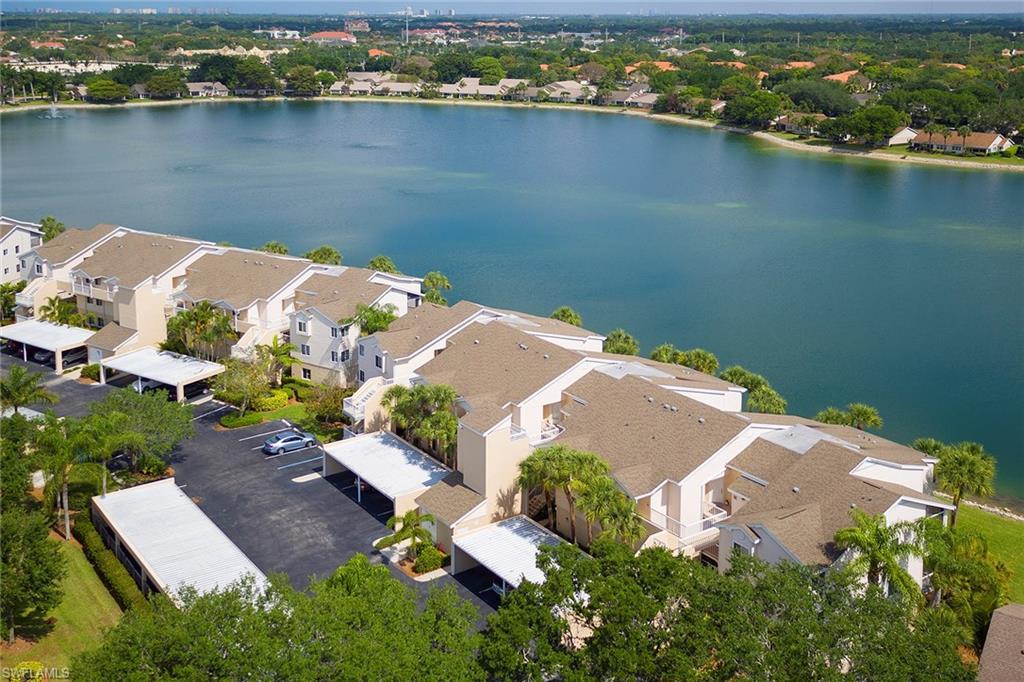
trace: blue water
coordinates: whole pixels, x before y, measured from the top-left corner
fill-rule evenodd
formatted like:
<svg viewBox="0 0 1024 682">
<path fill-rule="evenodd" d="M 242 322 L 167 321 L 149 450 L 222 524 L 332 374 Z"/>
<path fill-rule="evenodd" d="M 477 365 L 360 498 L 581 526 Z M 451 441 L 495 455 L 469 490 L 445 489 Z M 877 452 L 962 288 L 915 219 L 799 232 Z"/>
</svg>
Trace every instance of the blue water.
<svg viewBox="0 0 1024 682">
<path fill-rule="evenodd" d="M 455 284 L 454 296 L 543 314 L 569 303 L 599 332 L 623 325 L 648 349 L 663 341 L 712 349 L 726 365 L 738 362 L 767 376 L 797 413 L 812 414 L 826 405 L 862 401 L 877 405 L 887 423 L 881 435 L 904 442 L 919 436 L 980 441 L 999 458 L 999 493 L 1024 499 L 1024 223 L 1020 211 L 1024 174 L 901 166 L 796 153 L 731 135 L 614 115 L 566 111 L 336 102 L 254 103 L 70 112 L 68 119 L 52 121 L 27 112 L 2 117 L 2 211 L 25 220 L 53 214 L 74 225 L 108 222 L 253 246 L 278 238 L 299 252 L 327 241 L 339 247 L 352 265 L 384 252 L 407 272 L 444 271 Z"/>
</svg>

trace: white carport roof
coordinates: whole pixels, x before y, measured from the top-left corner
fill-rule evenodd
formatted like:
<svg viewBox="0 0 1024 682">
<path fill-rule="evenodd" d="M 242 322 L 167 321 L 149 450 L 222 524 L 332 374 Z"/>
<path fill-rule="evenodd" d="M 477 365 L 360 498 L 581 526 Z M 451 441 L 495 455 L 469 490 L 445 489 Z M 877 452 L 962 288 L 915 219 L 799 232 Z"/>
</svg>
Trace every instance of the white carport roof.
<svg viewBox="0 0 1024 682">
<path fill-rule="evenodd" d="M 428 488 L 440 481 L 451 472 L 414 447 L 390 432 L 381 431 L 329 443 L 323 446 L 326 455 L 358 476 L 364 481 L 393 501 L 398 497 Z"/>
<path fill-rule="evenodd" d="M 149 347 L 102 359 L 101 363 L 105 368 L 127 373 L 173 386 L 184 385 L 219 374 L 226 369 L 223 365 L 167 351 L 161 351 L 155 348 Z"/>
<path fill-rule="evenodd" d="M 178 486 L 173 478 L 162 480 L 94 497 L 92 502 L 124 544 L 144 567 L 163 592 L 173 598 L 184 586 L 190 586 L 202 593 L 224 588 L 251 573 L 260 588 L 267 584 L 266 577 L 249 559 Z"/>
<path fill-rule="evenodd" d="M 540 526 L 524 516 L 520 515 L 486 526 L 481 529 L 454 539 L 455 547 L 469 555 L 509 585 L 516 587 L 525 579 L 538 584 L 545 582 L 543 573 L 537 566 L 537 557 L 543 545 L 556 546 L 565 542 L 560 537 Z"/>
<path fill-rule="evenodd" d="M 0 337 L 46 350 L 55 352 L 86 345 L 87 341 L 96 332 L 92 330 L 39 320 L 31 319 L 0 327 Z"/>
</svg>

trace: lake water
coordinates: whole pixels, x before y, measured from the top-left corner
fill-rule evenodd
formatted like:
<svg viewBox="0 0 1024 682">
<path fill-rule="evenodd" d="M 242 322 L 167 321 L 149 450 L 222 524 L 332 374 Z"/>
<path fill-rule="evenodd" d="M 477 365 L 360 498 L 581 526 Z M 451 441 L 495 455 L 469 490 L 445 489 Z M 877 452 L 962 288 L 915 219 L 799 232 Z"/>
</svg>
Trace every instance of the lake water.
<svg viewBox="0 0 1024 682">
<path fill-rule="evenodd" d="M 565 303 L 581 311 L 587 327 L 604 332 L 621 325 L 636 335 L 646 351 L 663 341 L 712 349 L 725 364 L 740 363 L 767 376 L 796 412 L 812 415 L 822 407 L 862 401 L 877 405 L 886 421 L 882 435 L 904 443 L 918 436 L 980 441 L 999 458 L 999 493 L 1024 499 L 1024 220 L 1021 216 L 1024 174 L 898 166 L 791 152 L 732 135 L 600 113 L 335 101 L 331 102 L 219 104 L 70 112 L 64 120 L 44 120 L 31 111 L 2 117 L 2 211 L 9 216 L 33 220 L 50 213 L 75 226 L 107 222 L 252 246 L 277 238 L 298 252 L 326 242 L 338 246 L 349 264 L 363 264 L 376 253 L 388 254 L 408 273 L 442 269 L 455 285 L 452 296 L 544 314 Z"/>
</svg>

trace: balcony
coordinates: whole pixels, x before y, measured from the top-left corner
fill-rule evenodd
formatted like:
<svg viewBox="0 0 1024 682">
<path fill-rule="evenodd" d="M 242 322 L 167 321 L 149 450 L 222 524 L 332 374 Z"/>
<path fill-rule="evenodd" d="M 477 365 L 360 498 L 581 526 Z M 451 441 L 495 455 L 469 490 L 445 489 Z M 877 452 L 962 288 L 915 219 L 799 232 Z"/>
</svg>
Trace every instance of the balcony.
<svg viewBox="0 0 1024 682">
<path fill-rule="evenodd" d="M 539 435 L 530 441 L 530 446 L 540 446 L 549 441 L 554 439 L 564 432 L 565 427 L 559 423 L 548 421 L 543 424 Z"/>
<path fill-rule="evenodd" d="M 382 377 L 378 376 L 367 379 L 353 395 L 343 400 L 343 412 L 355 422 L 361 421 L 364 417 L 366 404 L 376 395 L 378 391 L 387 387 L 394 383 L 394 379 L 385 379 Z"/>
<path fill-rule="evenodd" d="M 658 511 L 650 510 L 650 516 L 648 520 L 656 526 L 667 531 L 678 539 L 680 547 L 692 547 L 708 544 L 717 537 L 717 530 L 716 525 L 728 517 L 729 512 L 712 503 L 706 503 L 702 517 L 699 521 L 684 523 Z"/>
<path fill-rule="evenodd" d="M 85 296 L 100 300 L 112 302 L 114 299 L 114 294 L 116 288 L 112 289 L 107 286 L 99 286 L 89 284 L 75 280 L 72 285 L 72 290 L 74 294 Z"/>
</svg>

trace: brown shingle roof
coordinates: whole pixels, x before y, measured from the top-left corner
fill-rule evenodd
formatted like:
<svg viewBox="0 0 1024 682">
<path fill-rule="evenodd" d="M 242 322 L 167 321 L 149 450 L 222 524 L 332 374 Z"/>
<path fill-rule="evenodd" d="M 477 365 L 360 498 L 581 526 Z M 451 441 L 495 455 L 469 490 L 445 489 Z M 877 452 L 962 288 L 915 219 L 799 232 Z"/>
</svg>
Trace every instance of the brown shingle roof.
<svg viewBox="0 0 1024 682">
<path fill-rule="evenodd" d="M 482 431 L 489 429 L 508 414 L 504 405 L 522 401 L 581 361 L 583 356 L 527 334 L 507 325 L 492 322 L 488 324 L 472 324 L 450 338 L 445 350 L 417 371 L 432 384 L 449 384 L 469 406 L 469 413 L 461 419 L 463 424 Z"/>
<path fill-rule="evenodd" d="M 189 266 L 186 279 L 187 287 L 185 292 L 193 301 L 208 300 L 225 302 L 237 310 L 246 308 L 257 300 L 269 298 L 310 266 L 310 262 L 302 259 L 279 257 L 257 252 L 238 250 L 227 250 L 222 253 L 204 255 Z"/>
<path fill-rule="evenodd" d="M 757 439 L 728 464 L 731 467 L 765 481 L 770 481 L 775 474 L 791 466 L 801 455 L 786 448 L 761 438 Z"/>
<path fill-rule="evenodd" d="M 650 380 L 657 385 L 702 388 L 709 388 L 719 390 L 742 389 L 734 384 L 717 377 L 703 373 L 688 367 L 672 363 L 666 363 L 642 357 L 601 352 L 588 352 L 587 356 L 603 359 L 617 361 L 623 363 L 637 363 L 667 375 L 663 377 L 650 376 Z"/>
<path fill-rule="evenodd" d="M 296 305 L 297 309 L 313 308 L 335 321 L 347 320 L 353 317 L 359 304 L 370 305 L 388 290 L 388 286 L 371 282 L 368 279 L 374 274 L 372 270 L 350 267 L 338 275 L 325 274 L 315 274 L 303 282 L 296 296 Z"/>
<path fill-rule="evenodd" d="M 978 682 L 1004 682 L 1024 679 L 1024 604 L 1010 603 L 994 611 L 981 655 Z"/>
<path fill-rule="evenodd" d="M 136 330 L 121 326 L 113 322 L 109 322 L 91 337 L 87 341 L 87 346 L 100 348 L 104 350 L 115 351 L 134 336 L 138 333 Z"/>
<path fill-rule="evenodd" d="M 63 263 L 116 230 L 118 226 L 110 224 L 99 224 L 91 228 L 86 229 L 78 228 L 71 228 L 36 248 L 36 253 L 51 264 L 58 264 Z"/>
<path fill-rule="evenodd" d="M 415 501 L 437 519 L 449 527 L 484 501 L 484 497 L 464 485 L 461 472 L 452 472 L 447 477 L 418 496 Z"/>
<path fill-rule="evenodd" d="M 380 347 L 394 358 L 403 358 L 418 350 L 479 311 L 481 306 L 465 301 L 461 301 L 450 308 L 434 304 L 425 303 L 392 323 L 387 332 L 380 332 L 375 335 Z"/>
<path fill-rule="evenodd" d="M 597 372 L 591 372 L 567 389 L 566 393 L 575 398 L 563 404 L 563 421 L 566 431 L 556 442 L 596 453 L 609 464 L 613 476 L 628 493 L 637 496 L 649 493 L 665 480 L 681 480 L 743 430 L 748 422 L 733 414 L 727 413 L 632 376 L 616 379 Z"/>
<path fill-rule="evenodd" d="M 92 277 L 117 278 L 119 286 L 133 288 L 148 279 L 165 271 L 181 261 L 204 243 L 196 241 L 145 233 L 127 232 L 125 234 L 111 238 L 96 248 L 92 255 L 83 260 L 79 268 Z"/>
</svg>

